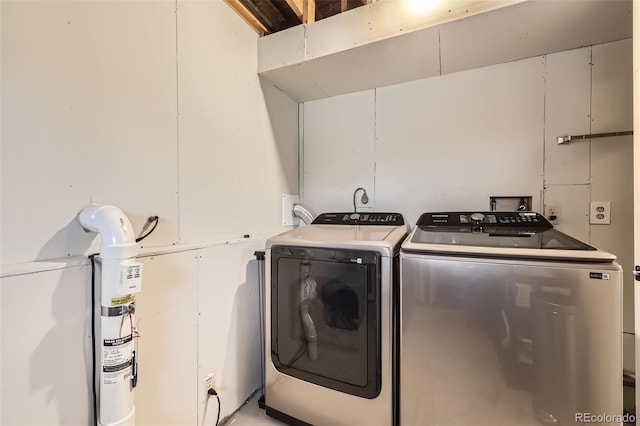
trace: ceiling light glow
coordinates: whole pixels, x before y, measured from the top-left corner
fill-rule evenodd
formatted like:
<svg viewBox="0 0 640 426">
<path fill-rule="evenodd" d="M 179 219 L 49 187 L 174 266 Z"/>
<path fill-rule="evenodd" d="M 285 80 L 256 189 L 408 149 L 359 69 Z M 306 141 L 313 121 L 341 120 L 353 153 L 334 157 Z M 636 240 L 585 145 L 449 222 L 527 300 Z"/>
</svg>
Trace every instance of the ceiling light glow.
<svg viewBox="0 0 640 426">
<path fill-rule="evenodd" d="M 433 10 L 443 2 L 443 0 L 407 0 L 408 7 L 411 12 L 415 14 L 424 14 L 428 13 Z"/>
</svg>

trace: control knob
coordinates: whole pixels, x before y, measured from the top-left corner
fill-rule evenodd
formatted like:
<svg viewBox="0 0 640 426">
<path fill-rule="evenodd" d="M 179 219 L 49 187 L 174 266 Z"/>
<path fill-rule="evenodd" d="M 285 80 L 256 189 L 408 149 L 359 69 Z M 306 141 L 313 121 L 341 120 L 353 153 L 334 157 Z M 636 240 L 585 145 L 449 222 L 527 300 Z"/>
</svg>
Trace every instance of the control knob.
<svg viewBox="0 0 640 426">
<path fill-rule="evenodd" d="M 485 217 L 485 215 L 481 213 L 472 213 L 470 217 L 472 221 L 476 224 L 482 223 L 484 221 Z"/>
</svg>

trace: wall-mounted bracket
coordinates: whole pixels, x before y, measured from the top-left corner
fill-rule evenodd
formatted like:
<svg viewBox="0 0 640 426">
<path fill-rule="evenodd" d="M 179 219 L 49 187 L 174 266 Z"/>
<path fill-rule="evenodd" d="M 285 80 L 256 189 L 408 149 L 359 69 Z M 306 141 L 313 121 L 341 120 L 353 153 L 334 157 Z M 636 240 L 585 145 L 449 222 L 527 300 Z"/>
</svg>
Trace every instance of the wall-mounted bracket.
<svg viewBox="0 0 640 426">
<path fill-rule="evenodd" d="M 624 131 L 620 132 L 614 132 L 602 133 L 579 135 L 565 135 L 557 137 L 557 144 L 560 145 L 568 143 L 574 140 L 580 140 L 597 138 L 608 137 L 624 136 L 633 135 L 633 131 Z"/>
</svg>

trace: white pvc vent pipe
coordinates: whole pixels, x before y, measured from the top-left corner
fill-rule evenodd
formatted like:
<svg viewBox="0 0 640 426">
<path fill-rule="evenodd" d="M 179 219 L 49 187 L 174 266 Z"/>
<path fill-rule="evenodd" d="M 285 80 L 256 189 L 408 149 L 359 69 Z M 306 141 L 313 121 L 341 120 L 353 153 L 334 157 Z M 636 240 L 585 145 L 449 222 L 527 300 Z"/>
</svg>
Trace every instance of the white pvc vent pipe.
<svg viewBox="0 0 640 426">
<path fill-rule="evenodd" d="M 99 370 L 99 382 L 98 393 L 99 403 L 98 424 L 104 426 L 135 426 L 135 411 L 133 393 L 135 382 L 135 343 L 134 310 L 135 294 L 141 290 L 142 264 L 135 262 L 137 251 L 136 239 L 131 223 L 119 208 L 107 205 L 86 207 L 79 215 L 79 221 L 85 230 L 99 233 L 102 240 L 100 255 L 102 261 L 101 290 L 100 330 L 96 331 L 99 351 L 96 358 Z"/>
</svg>

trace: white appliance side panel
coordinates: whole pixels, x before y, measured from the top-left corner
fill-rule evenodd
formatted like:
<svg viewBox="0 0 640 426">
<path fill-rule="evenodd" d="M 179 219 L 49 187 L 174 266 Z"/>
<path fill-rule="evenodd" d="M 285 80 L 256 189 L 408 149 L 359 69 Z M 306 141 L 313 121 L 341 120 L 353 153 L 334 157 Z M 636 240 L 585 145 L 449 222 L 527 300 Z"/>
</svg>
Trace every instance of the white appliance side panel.
<svg viewBox="0 0 640 426">
<path fill-rule="evenodd" d="M 622 415 L 622 348 L 621 275 L 618 265 L 613 264 L 602 269 L 595 265 L 473 260 L 444 258 L 401 254 L 401 405 L 402 421 L 407 424 L 438 425 L 446 423 L 505 425 L 539 425 L 533 407 L 551 414 L 557 419 L 572 423 L 576 412 Z M 591 274 L 600 274 L 608 279 L 590 278 Z"/>
</svg>

